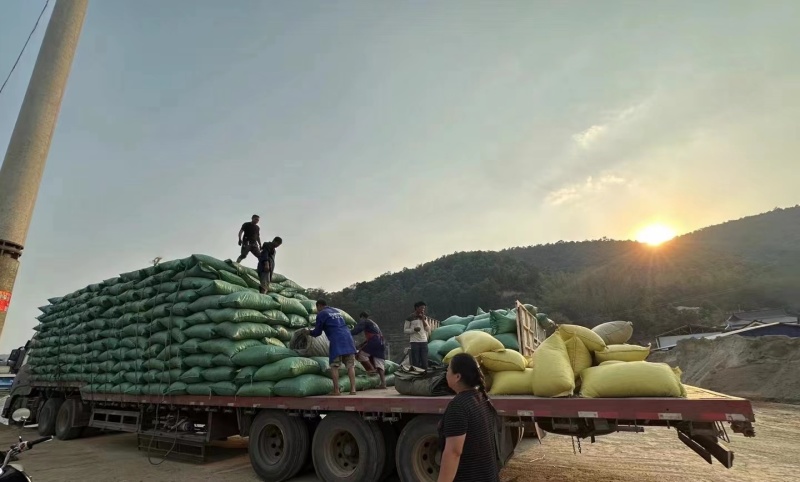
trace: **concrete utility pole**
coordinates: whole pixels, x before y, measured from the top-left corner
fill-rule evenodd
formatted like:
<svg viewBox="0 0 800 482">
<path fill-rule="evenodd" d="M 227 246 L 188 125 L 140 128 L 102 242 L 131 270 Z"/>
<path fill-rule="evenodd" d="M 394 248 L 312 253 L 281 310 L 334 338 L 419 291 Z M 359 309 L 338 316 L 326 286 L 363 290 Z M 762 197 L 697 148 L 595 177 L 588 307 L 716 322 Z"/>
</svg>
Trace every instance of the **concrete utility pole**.
<svg viewBox="0 0 800 482">
<path fill-rule="evenodd" d="M 2 333 L 19 265 L 19 261 L 27 235 L 68 76 L 70 71 L 89 0 L 58 0 L 54 7 L 9 145 L 0 172 L 0 337 Z"/>
</svg>

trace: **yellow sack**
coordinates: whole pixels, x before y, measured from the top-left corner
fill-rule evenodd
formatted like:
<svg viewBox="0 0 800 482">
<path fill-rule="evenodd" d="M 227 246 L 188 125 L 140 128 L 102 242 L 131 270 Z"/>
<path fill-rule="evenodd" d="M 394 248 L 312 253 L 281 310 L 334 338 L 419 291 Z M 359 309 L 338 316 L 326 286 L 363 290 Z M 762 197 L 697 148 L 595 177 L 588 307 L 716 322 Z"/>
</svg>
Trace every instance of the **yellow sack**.
<svg viewBox="0 0 800 482">
<path fill-rule="evenodd" d="M 456 355 L 462 353 L 463 353 L 463 349 L 460 347 L 458 347 L 454 349 L 447 353 L 443 359 L 443 363 L 445 364 L 449 364 L 450 360 Z"/>
<path fill-rule="evenodd" d="M 650 346 L 644 347 L 635 345 L 621 344 L 619 345 L 609 345 L 605 350 L 594 352 L 598 363 L 615 360 L 616 361 L 630 362 L 639 361 L 644 361 L 648 356 L 650 352 Z"/>
<path fill-rule="evenodd" d="M 531 356 L 527 356 L 523 357 L 526 359 L 526 367 L 528 368 L 532 368 L 533 366 L 533 357 Z"/>
<path fill-rule="evenodd" d="M 626 363 L 626 362 L 618 360 L 610 360 L 603 362 L 599 363 L 599 366 L 614 365 L 612 364 Z"/>
<path fill-rule="evenodd" d="M 507 349 L 490 352 L 485 352 L 480 355 L 479 360 L 481 364 L 490 371 L 494 372 L 513 371 L 524 371 L 527 366 L 527 361 L 518 351 Z"/>
<path fill-rule="evenodd" d="M 455 337 L 461 346 L 464 353 L 467 353 L 473 356 L 477 356 L 485 352 L 504 349 L 503 344 L 488 333 L 479 330 L 465 332 Z"/>
<path fill-rule="evenodd" d="M 529 395 L 533 394 L 533 369 L 525 369 L 522 371 L 506 371 L 496 372 L 492 374 L 493 381 L 492 386 L 488 393 L 491 395 Z"/>
<path fill-rule="evenodd" d="M 607 345 L 624 344 L 633 336 L 633 326 L 632 322 L 626 321 L 612 321 L 610 322 L 604 323 L 592 328 L 592 331 L 598 334 L 604 341 Z"/>
<path fill-rule="evenodd" d="M 575 376 L 572 370 L 564 341 L 558 336 L 550 336 L 537 348 L 533 355 L 533 394 L 542 397 L 558 397 L 571 395 L 575 388 Z"/>
<path fill-rule="evenodd" d="M 641 361 L 618 363 L 588 368 L 581 373 L 581 396 L 589 398 L 660 397 L 686 397 L 686 392 L 680 380 L 681 373 L 679 369 L 674 369 L 664 363 L 653 363 Z"/>
<path fill-rule="evenodd" d="M 592 357 L 591 353 L 580 338 L 576 337 L 571 337 L 565 341 L 565 344 L 569 361 L 576 378 L 583 370 L 592 366 Z"/>
<path fill-rule="evenodd" d="M 592 352 L 602 350 L 607 345 L 598 334 L 587 328 L 576 325 L 559 325 L 555 333 L 563 340 L 566 341 L 573 337 L 578 338 L 582 341 L 588 350 Z"/>
</svg>

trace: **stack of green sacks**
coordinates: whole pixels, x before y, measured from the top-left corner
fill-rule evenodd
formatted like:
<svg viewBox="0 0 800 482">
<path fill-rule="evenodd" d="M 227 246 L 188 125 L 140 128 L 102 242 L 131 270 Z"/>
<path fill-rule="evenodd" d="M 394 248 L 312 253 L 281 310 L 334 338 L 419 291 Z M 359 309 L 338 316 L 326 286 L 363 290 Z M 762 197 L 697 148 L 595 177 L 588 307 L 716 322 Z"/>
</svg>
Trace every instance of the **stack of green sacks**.
<svg viewBox="0 0 800 482">
<path fill-rule="evenodd" d="M 260 294 L 256 271 L 229 261 L 223 261 L 204 255 L 194 255 L 132 272 L 92 285 L 60 298 L 53 298 L 43 307 L 29 360 L 34 381 L 83 382 L 83 392 L 140 395 L 210 395 L 227 396 L 256 394 L 290 396 L 308 396 L 329 393 L 332 389 L 331 381 L 317 361 L 297 356 L 287 345 L 294 331 L 314 325 L 316 314 L 315 301 L 309 299 L 300 285 L 276 273 L 267 294 Z M 346 313 L 342 312 L 349 326 L 356 322 Z"/>
<path fill-rule="evenodd" d="M 460 316 L 454 315 L 442 321 L 439 327 L 431 333 L 431 338 L 428 344 L 429 360 L 441 363 L 446 355 L 460 346 L 455 337 L 464 332 L 479 330 L 489 333 L 504 345 L 505 349 L 519 350 L 519 343 L 517 335 L 516 308 L 509 309 L 491 310 L 487 313 L 479 307 L 476 315 Z M 538 313 L 538 309 L 532 305 L 525 303 L 524 307 L 534 316 L 541 325 L 546 326 L 551 323 L 546 314 Z"/>
</svg>

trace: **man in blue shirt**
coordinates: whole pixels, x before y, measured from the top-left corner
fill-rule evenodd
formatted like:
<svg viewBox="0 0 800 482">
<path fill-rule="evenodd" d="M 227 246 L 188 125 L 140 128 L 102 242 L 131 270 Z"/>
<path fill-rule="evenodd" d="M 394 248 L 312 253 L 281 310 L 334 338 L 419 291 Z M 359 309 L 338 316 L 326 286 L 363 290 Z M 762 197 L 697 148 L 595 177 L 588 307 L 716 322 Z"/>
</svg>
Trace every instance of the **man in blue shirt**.
<svg viewBox="0 0 800 482">
<path fill-rule="evenodd" d="M 345 322 L 344 318 L 338 310 L 327 306 L 326 300 L 318 300 L 316 303 L 317 311 L 315 328 L 309 334 L 314 337 L 319 337 L 324 331 L 330 343 L 329 352 L 329 359 L 333 384 L 333 395 L 340 395 L 339 380 L 339 369 L 344 362 L 350 382 L 350 395 L 356 394 L 355 368 L 355 355 L 357 351 L 353 338 Z"/>
<path fill-rule="evenodd" d="M 276 249 L 282 245 L 282 237 L 275 237 L 273 241 L 264 243 L 261 249 L 257 270 L 260 281 L 260 293 L 267 293 L 269 290 L 269 284 L 271 283 L 274 272 Z"/>
<path fill-rule="evenodd" d="M 379 388 L 386 388 L 385 369 L 385 342 L 381 331 L 377 324 L 373 320 L 369 319 L 369 314 L 365 312 L 361 312 L 359 321 L 351 331 L 351 335 L 355 336 L 363 332 L 365 336 L 365 342 L 361 345 L 356 357 L 362 364 L 368 372 L 376 372 L 380 375 L 381 384 Z"/>
</svg>

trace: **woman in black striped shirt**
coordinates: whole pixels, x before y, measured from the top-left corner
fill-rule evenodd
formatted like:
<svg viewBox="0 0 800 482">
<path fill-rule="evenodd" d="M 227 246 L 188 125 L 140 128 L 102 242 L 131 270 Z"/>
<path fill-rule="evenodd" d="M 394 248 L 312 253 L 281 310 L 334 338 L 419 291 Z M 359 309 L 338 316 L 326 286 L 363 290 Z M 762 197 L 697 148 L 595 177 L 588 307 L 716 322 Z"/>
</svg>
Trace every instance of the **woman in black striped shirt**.
<svg viewBox="0 0 800 482">
<path fill-rule="evenodd" d="M 483 376 L 475 359 L 470 354 L 458 354 L 452 358 L 448 367 L 447 378 L 448 385 L 456 392 L 456 396 L 449 403 L 440 426 L 440 445 L 443 441 L 442 456 L 438 482 L 499 482 L 499 472 L 494 432 L 496 412 L 486 394 Z"/>
</svg>

